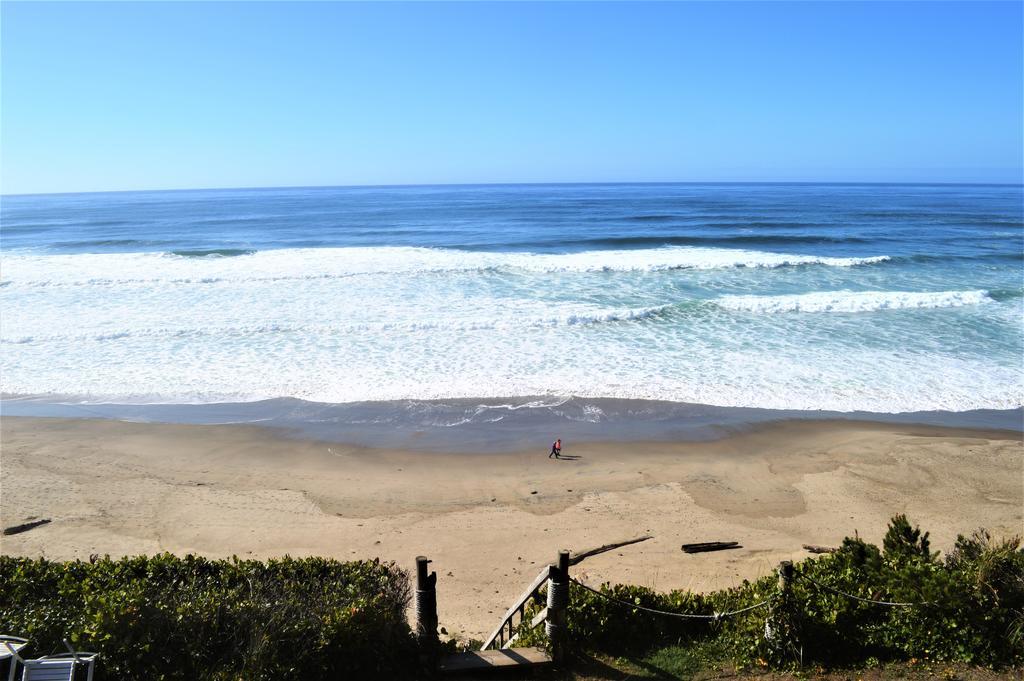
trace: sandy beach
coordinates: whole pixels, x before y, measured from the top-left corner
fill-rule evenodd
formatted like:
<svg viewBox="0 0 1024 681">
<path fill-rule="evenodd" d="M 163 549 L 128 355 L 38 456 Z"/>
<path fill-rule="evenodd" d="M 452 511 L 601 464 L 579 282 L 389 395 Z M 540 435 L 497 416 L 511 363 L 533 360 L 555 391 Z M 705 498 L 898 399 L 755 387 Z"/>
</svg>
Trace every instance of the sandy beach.
<svg viewBox="0 0 1024 681">
<path fill-rule="evenodd" d="M 0 521 L 5 528 L 35 518 L 50 518 L 51 524 L 0 539 L 1 553 L 62 559 L 159 552 L 266 558 L 286 554 L 394 560 L 410 569 L 417 554 L 430 556 L 437 572 L 440 624 L 453 634 L 482 638 L 512 600 L 561 547 L 575 551 L 650 533 L 651 540 L 587 559 L 575 572 L 589 583 L 624 582 L 659 588 L 713 589 L 768 574 L 780 560 L 806 557 L 802 543 L 833 545 L 852 532 L 879 543 L 888 518 L 903 511 L 930 533 L 935 548 L 948 549 L 957 535 L 985 526 L 996 535 L 1021 534 L 1024 509 L 1024 448 L 1018 433 L 855 422 L 786 422 L 764 425 L 712 442 L 565 443 L 564 454 L 579 458 L 556 462 L 543 450 L 503 454 L 443 454 L 377 449 L 298 439 L 257 426 L 143 424 L 101 420 L 4 417 L 0 457 Z M 740 541 L 742 549 L 708 554 L 684 555 L 679 544 L 715 540 Z"/>
</svg>

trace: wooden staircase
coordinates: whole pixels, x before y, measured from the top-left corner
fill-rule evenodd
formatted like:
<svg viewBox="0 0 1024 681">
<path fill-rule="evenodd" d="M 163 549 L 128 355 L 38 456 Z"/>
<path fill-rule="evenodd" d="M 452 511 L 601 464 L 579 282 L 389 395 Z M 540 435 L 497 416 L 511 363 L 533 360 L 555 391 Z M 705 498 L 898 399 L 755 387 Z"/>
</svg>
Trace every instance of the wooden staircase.
<svg viewBox="0 0 1024 681">
<path fill-rule="evenodd" d="M 547 650 L 537 647 L 511 648 L 518 636 L 516 630 L 526 624 L 533 630 L 554 617 L 555 627 L 564 622 L 564 603 L 553 607 L 549 598 L 548 607 L 544 607 L 534 616 L 527 621 L 526 614 L 530 600 L 543 605 L 541 590 L 546 586 L 550 591 L 553 581 L 564 582 L 563 586 L 567 587 L 569 560 L 569 553 L 565 551 L 559 553 L 559 564 L 546 566 L 522 593 L 505 613 L 501 622 L 482 645 L 481 650 L 451 655 L 441 658 L 437 670 L 444 675 L 485 674 L 502 670 L 511 671 L 518 670 L 525 671 L 553 665 L 554 658 Z M 555 653 L 559 650 L 560 639 L 553 640 Z"/>
</svg>

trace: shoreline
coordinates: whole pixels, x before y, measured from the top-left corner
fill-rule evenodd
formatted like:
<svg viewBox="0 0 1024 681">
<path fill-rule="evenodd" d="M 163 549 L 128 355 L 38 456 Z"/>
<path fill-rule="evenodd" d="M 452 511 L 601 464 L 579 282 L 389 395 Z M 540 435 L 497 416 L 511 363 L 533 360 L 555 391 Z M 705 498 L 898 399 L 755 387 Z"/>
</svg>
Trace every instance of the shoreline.
<svg viewBox="0 0 1024 681">
<path fill-rule="evenodd" d="M 587 559 L 576 568 L 577 577 L 594 584 L 607 581 L 702 591 L 730 586 L 770 573 L 780 560 L 806 558 L 801 544 L 835 545 L 852 533 L 879 544 L 890 516 L 905 513 L 931 535 L 933 546 L 946 552 L 956 537 L 983 526 L 997 536 L 1019 535 L 1024 519 L 1024 445 L 1018 432 L 846 421 L 765 422 L 712 441 L 566 441 L 564 454 L 581 458 L 554 462 L 537 448 L 500 453 L 424 452 L 298 438 L 264 426 L 128 423 L 104 419 L 5 417 L 0 418 L 0 514 L 4 528 L 35 518 L 50 518 L 52 523 L 0 540 L 0 553 L 61 559 L 160 552 L 263 558 L 284 555 L 321 555 L 342 559 L 383 558 L 411 569 L 415 555 L 427 555 L 437 572 L 440 624 L 453 633 L 482 639 L 526 583 L 563 548 L 577 551 L 650 533 L 652 540 Z M 680 552 L 680 543 L 717 540 L 740 541 L 741 550 L 691 555 Z"/>
<path fill-rule="evenodd" d="M 848 412 L 722 406 L 653 400 L 546 395 L 494 398 L 413 399 L 322 404 L 289 397 L 241 402 L 183 403 L 146 403 L 90 402 L 50 396 L 13 396 L 0 393 L 0 403 L 4 416 L 62 418 L 105 419 L 127 422 L 205 425 L 256 425 L 274 429 L 283 436 L 373 447 L 441 452 L 511 452 L 550 445 L 552 440 L 635 442 L 712 441 L 769 423 L 808 422 L 860 422 L 996 430 L 1024 434 L 1024 408 L 890 413 L 858 411 Z"/>
</svg>

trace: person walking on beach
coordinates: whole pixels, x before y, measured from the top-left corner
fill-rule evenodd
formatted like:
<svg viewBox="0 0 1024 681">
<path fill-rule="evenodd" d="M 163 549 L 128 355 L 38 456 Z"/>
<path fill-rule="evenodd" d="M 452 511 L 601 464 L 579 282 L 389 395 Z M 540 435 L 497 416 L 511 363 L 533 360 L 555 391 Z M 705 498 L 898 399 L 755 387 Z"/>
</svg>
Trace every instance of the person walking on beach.
<svg viewBox="0 0 1024 681">
<path fill-rule="evenodd" d="M 560 458 L 561 446 L 561 442 L 560 438 L 553 443 L 551 451 L 549 458 L 553 457 L 557 459 Z"/>
</svg>

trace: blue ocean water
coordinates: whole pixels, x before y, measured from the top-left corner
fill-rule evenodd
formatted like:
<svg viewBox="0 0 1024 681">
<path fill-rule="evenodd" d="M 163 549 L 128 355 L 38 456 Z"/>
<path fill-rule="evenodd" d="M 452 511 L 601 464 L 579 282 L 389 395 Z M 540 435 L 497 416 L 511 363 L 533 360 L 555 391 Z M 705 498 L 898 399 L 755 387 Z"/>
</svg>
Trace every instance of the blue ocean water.
<svg viewBox="0 0 1024 681">
<path fill-rule="evenodd" d="M 519 405 L 560 405 L 572 396 L 790 410 L 896 412 L 1018 408 L 1023 402 L 1024 196 L 1021 186 L 749 184 L 626 184 L 324 188 L 184 191 L 2 197 L 0 204 L 2 393 L 85 403 L 223 403 L 285 398 L 332 404 L 389 401 L 483 400 L 472 418 L 498 421 Z M 601 419 L 577 400 L 570 418 Z"/>
</svg>

